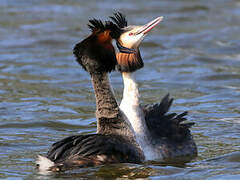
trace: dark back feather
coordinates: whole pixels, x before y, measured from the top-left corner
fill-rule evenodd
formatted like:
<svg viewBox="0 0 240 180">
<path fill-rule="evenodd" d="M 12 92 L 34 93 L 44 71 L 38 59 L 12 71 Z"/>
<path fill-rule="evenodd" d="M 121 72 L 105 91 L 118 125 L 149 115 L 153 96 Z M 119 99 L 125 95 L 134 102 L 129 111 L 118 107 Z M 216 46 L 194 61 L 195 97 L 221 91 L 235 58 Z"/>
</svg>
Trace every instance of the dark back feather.
<svg viewBox="0 0 240 180">
<path fill-rule="evenodd" d="M 181 123 L 186 120 L 185 116 L 187 115 L 187 112 L 184 112 L 178 115 L 175 113 L 168 113 L 168 112 L 173 101 L 173 98 L 169 98 L 169 94 L 167 94 L 162 100 L 160 104 L 146 105 L 142 108 L 145 113 L 145 117 L 146 123 L 152 136 L 155 138 L 166 137 L 175 142 L 181 142 L 191 137 L 190 129 L 194 124 L 193 122 L 187 123 Z"/>
<path fill-rule="evenodd" d="M 53 144 L 47 155 L 47 159 L 48 158 L 56 164 L 50 169 L 53 171 L 62 171 L 76 167 L 83 167 L 99 165 L 109 163 L 139 163 L 143 161 L 143 157 L 138 151 L 134 145 L 125 139 L 120 136 L 114 135 L 90 134 L 92 135 L 77 135 L 68 137 L 57 142 Z"/>
</svg>

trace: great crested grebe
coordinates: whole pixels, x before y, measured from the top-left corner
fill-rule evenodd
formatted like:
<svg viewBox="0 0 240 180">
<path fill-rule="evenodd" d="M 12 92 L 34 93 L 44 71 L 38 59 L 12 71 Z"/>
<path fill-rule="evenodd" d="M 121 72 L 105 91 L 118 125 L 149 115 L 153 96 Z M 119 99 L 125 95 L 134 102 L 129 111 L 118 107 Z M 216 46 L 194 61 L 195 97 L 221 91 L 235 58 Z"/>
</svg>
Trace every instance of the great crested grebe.
<svg viewBox="0 0 240 180">
<path fill-rule="evenodd" d="M 118 38 L 120 34 L 120 30 L 116 25 L 109 21 L 104 24 L 99 20 L 94 19 L 89 21 L 89 27 L 93 33 L 81 42 L 75 45 L 73 52 L 79 64 L 90 74 L 95 93 L 96 101 L 97 134 L 81 135 L 70 136 L 53 144 L 45 157 L 39 155 L 36 162 L 40 171 L 62 171 L 75 168 L 98 165 L 109 163 L 127 162 L 130 163 L 139 163 L 144 160 L 144 156 L 135 139 L 135 135 L 131 126 L 120 110 L 116 101 L 109 82 L 108 73 L 115 69 L 117 62 L 115 54 L 115 50 L 112 44 L 112 38 Z"/>
<path fill-rule="evenodd" d="M 123 98 L 120 105 L 120 108 L 128 118 L 133 128 L 136 135 L 136 139 L 142 150 L 144 152 L 145 160 L 157 160 L 163 162 L 188 162 L 197 156 L 197 148 L 189 129 L 194 123 L 181 123 L 186 120 L 185 116 L 187 112 L 178 115 L 175 113 L 168 113 L 170 107 L 173 101 L 173 99 L 166 95 L 159 104 L 143 106 L 140 105 L 138 86 L 136 81 L 134 72 L 144 66 L 140 53 L 139 46 L 141 42 L 147 34 L 149 32 L 161 21 L 163 17 L 159 17 L 143 26 L 127 26 L 127 21 L 124 15 L 118 12 L 114 14 L 114 16 L 110 17 L 118 27 L 122 29 L 122 32 L 120 36 L 117 40 L 117 46 L 120 52 L 117 53 L 118 69 L 122 74 L 124 86 Z"/>
</svg>

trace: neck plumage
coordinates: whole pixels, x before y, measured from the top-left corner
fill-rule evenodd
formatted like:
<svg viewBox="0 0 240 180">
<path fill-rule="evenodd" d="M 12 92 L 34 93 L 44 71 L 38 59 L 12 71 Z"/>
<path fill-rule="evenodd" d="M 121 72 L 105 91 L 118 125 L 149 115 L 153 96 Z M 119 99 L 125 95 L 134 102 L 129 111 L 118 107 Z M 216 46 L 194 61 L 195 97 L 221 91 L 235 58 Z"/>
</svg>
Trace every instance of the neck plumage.
<svg viewBox="0 0 240 180">
<path fill-rule="evenodd" d="M 129 103 L 134 106 L 139 106 L 139 99 L 140 95 L 139 94 L 138 85 L 136 81 L 135 73 L 133 72 L 122 72 L 122 76 L 124 84 L 123 100 L 126 101 L 127 99 Z"/>
<path fill-rule="evenodd" d="M 97 133 L 104 134 L 112 134 L 124 136 L 128 137 L 128 139 L 133 140 L 134 140 L 135 136 L 131 126 L 129 122 L 124 118 L 123 114 L 120 110 L 113 93 L 112 87 L 110 86 L 108 74 L 106 73 L 100 73 L 98 74 L 92 74 L 91 76 L 96 98 L 96 106 L 97 128 Z"/>
<path fill-rule="evenodd" d="M 143 67 L 143 62 L 140 53 L 139 49 L 137 48 L 135 53 L 117 53 L 117 59 L 119 67 L 122 73 L 123 80 L 124 86 L 123 98 L 121 103 L 120 108 L 124 113 L 126 115 L 132 126 L 136 135 L 137 139 L 143 138 L 144 139 L 148 134 L 148 130 L 145 121 L 145 117 L 143 112 L 140 106 L 139 98 L 140 98 L 138 87 L 136 80 L 134 71 L 135 71 Z"/>
<path fill-rule="evenodd" d="M 146 158 L 148 156 L 147 154 L 149 150 L 149 133 L 145 120 L 145 116 L 143 111 L 141 107 L 140 106 L 140 97 L 138 88 L 138 84 L 137 84 L 134 71 L 143 67 L 143 64 L 141 56 L 139 51 L 137 48 L 136 53 L 129 54 L 123 53 L 119 53 L 117 54 L 117 58 L 122 75 L 124 84 L 124 89 L 122 103 L 121 101 L 120 107 L 121 111 L 126 115 L 130 123 L 133 128 L 136 138 L 137 141 L 144 153 Z"/>
<path fill-rule="evenodd" d="M 124 83 L 124 87 L 123 98 L 121 103 L 120 106 L 121 111 L 126 115 L 130 123 L 133 128 L 136 138 L 136 140 L 144 154 L 145 158 L 148 159 L 148 157 L 151 157 L 151 151 L 150 138 L 150 133 L 147 127 L 145 120 L 145 116 L 143 111 L 140 105 L 139 99 L 140 97 L 138 89 L 138 85 L 137 85 L 134 72 L 122 72 L 123 81 Z"/>
<path fill-rule="evenodd" d="M 140 106 L 140 97 L 138 88 L 138 84 L 136 82 L 135 73 L 133 72 L 122 72 L 123 81 L 124 83 L 124 87 L 123 98 L 121 103 L 120 108 L 125 114 L 130 122 L 133 128 L 136 135 L 136 137 L 143 137 L 143 136 L 147 135 L 147 127 L 145 121 L 145 117 L 143 112 Z"/>
<path fill-rule="evenodd" d="M 107 73 L 103 73 L 99 74 L 95 74 L 91 75 L 92 79 L 93 86 L 94 88 L 96 100 L 96 114 L 97 118 L 113 118 L 117 116 L 119 112 L 119 108 L 115 98 L 111 87 L 109 82 L 109 78 Z"/>
</svg>

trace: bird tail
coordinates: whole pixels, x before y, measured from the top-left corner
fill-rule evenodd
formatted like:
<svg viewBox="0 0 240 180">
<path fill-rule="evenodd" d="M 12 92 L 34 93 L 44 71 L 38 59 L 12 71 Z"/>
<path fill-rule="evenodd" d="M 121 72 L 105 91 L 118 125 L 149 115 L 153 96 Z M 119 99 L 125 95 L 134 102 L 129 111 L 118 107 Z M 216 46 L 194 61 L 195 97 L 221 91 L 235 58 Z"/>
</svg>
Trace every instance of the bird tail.
<svg viewBox="0 0 240 180">
<path fill-rule="evenodd" d="M 38 156 L 36 160 L 37 169 L 38 167 L 39 171 L 44 172 L 46 172 L 50 170 L 50 168 L 54 166 L 55 164 L 54 162 L 47 158 L 43 156 L 39 155 Z"/>
</svg>

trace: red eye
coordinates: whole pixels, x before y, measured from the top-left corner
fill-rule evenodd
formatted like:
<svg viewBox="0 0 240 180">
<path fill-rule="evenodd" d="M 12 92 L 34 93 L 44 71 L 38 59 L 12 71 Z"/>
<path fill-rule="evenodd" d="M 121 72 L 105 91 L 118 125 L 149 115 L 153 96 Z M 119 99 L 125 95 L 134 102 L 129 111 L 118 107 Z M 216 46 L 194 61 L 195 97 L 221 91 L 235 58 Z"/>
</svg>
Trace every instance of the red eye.
<svg viewBox="0 0 240 180">
<path fill-rule="evenodd" d="M 130 34 L 129 32 L 129 36 L 132 36 L 133 35 L 132 31 Z"/>
</svg>

